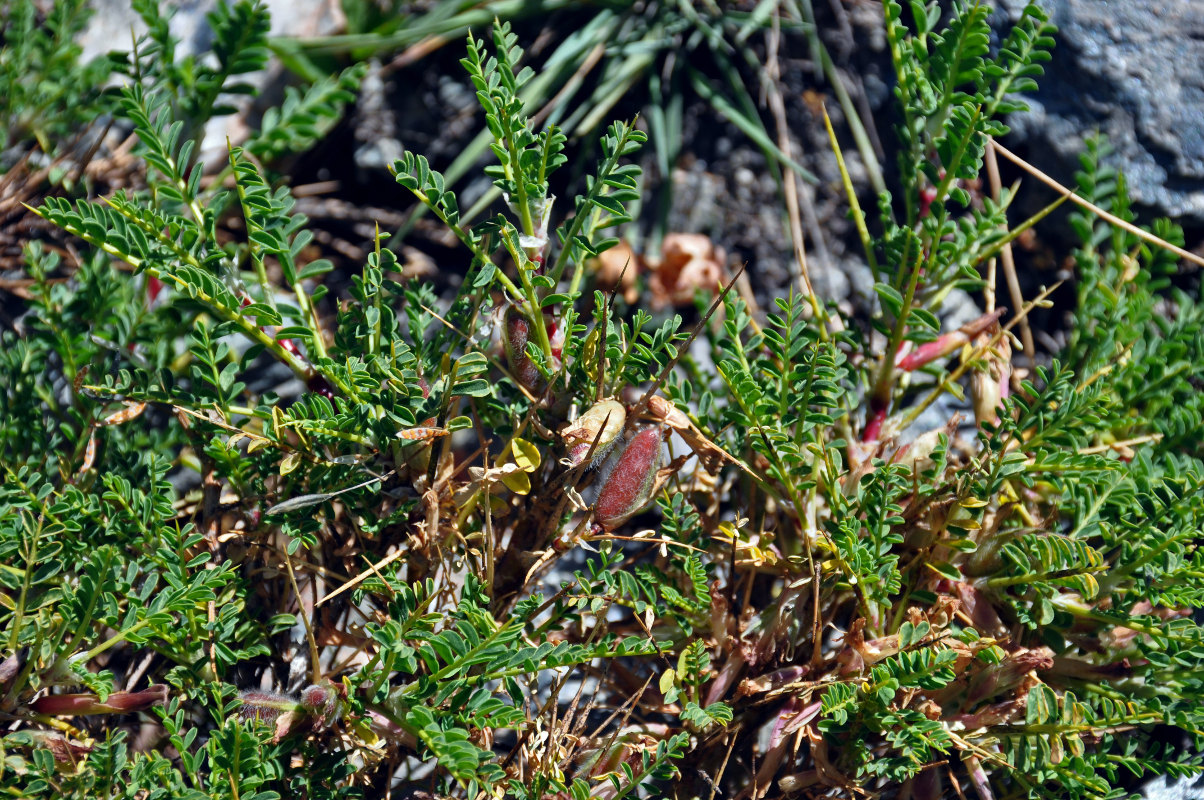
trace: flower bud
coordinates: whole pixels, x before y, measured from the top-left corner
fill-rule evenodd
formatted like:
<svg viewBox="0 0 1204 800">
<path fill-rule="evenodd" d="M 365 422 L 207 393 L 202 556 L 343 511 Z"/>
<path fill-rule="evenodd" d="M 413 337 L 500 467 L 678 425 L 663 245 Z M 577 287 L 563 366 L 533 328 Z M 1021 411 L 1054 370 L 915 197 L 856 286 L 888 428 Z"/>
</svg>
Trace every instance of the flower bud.
<svg viewBox="0 0 1204 800">
<path fill-rule="evenodd" d="M 869 413 L 866 424 L 861 437 L 861 442 L 877 442 L 881 435 L 883 426 L 886 421 L 890 402 L 879 397 L 871 397 L 869 404 Z"/>
<path fill-rule="evenodd" d="M 949 355 L 970 342 L 971 338 L 979 335 L 995 324 L 1006 309 L 1002 308 L 985 314 L 956 330 L 939 336 L 935 340 L 921 344 L 909 353 L 898 359 L 896 366 L 903 371 L 913 371 L 935 360 Z"/>
<path fill-rule="evenodd" d="M 130 713 L 143 710 L 153 705 L 165 703 L 167 699 L 169 690 L 166 685 L 156 685 L 139 692 L 114 692 L 102 703 L 96 694 L 89 693 L 46 695 L 34 701 L 30 707 L 36 713 L 60 716 L 69 716 Z"/>
<path fill-rule="evenodd" d="M 29 648 L 25 647 L 10 655 L 0 662 L 0 691 L 7 691 L 26 664 L 29 653 Z"/>
<path fill-rule="evenodd" d="M 742 680 L 737 689 L 737 697 L 743 697 L 773 691 L 777 691 L 798 681 L 809 671 L 809 666 L 789 666 L 772 672 Z"/>
<path fill-rule="evenodd" d="M 589 456 L 592 448 L 591 466 L 595 466 L 601 462 L 618 439 L 626 423 L 626 411 L 622 404 L 614 400 L 604 400 L 597 403 L 561 430 L 561 435 L 570 446 L 569 458 L 573 466 L 577 466 Z"/>
<path fill-rule="evenodd" d="M 589 742 L 580 747 L 574 757 L 578 765 L 579 772 L 597 778 L 620 771 L 623 764 L 639 767 L 642 751 L 653 749 L 666 736 L 659 725 L 650 724 L 625 727 L 616 735 L 607 738 L 602 746 L 596 746 Z"/>
<path fill-rule="evenodd" d="M 149 306 L 153 304 L 165 286 L 157 276 L 148 273 L 145 284 L 145 289 Z"/>
<path fill-rule="evenodd" d="M 982 766 L 980 758 L 970 755 L 963 755 L 962 760 L 968 772 L 971 784 L 980 798 L 985 798 L 989 800 L 994 797 L 991 787 L 990 780 Z"/>
<path fill-rule="evenodd" d="M 304 358 L 304 355 L 299 348 L 295 340 L 287 338 L 285 339 L 277 339 L 277 341 L 284 350 L 299 358 Z"/>
<path fill-rule="evenodd" d="M 660 427 L 648 427 L 639 431 L 628 443 L 602 485 L 595 508 L 595 518 L 604 530 L 613 530 L 643 508 L 650 500 L 657 473 L 662 463 L 662 435 Z"/>
<path fill-rule="evenodd" d="M 364 711 L 364 718 L 371 732 L 377 736 L 397 743 L 412 749 L 418 748 L 417 741 L 413 735 L 379 711 L 369 708 Z"/>
<path fill-rule="evenodd" d="M 965 334 L 957 330 L 940 336 L 935 340 L 923 343 L 897 361 L 897 367 L 904 371 L 913 371 L 937 359 L 948 355 L 964 345 L 969 341 Z"/>
<path fill-rule="evenodd" d="M 1026 711 L 1027 700 L 1026 696 L 1020 696 L 1002 702 L 985 705 L 972 713 L 961 713 L 948 716 L 947 720 L 951 723 L 962 726 L 966 729 L 972 729 L 1011 724 L 1024 719 Z"/>
<path fill-rule="evenodd" d="M 330 384 L 322 375 L 316 373 L 307 380 L 307 389 L 312 393 L 325 397 L 330 400 L 334 400 L 335 394 L 333 387 Z"/>
<path fill-rule="evenodd" d="M 312 718 L 313 726 L 315 730 L 330 726 L 339 716 L 339 698 L 336 686 L 325 680 L 322 685 L 309 685 L 301 691 L 300 705 Z"/>
</svg>

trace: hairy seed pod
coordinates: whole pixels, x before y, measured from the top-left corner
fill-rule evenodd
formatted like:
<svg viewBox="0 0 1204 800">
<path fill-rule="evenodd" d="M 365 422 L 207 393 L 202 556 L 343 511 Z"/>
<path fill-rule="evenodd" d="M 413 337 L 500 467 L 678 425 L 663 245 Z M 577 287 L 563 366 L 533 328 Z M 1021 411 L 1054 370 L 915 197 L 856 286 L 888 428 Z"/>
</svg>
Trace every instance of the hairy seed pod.
<svg viewBox="0 0 1204 800">
<path fill-rule="evenodd" d="M 597 403 L 561 430 L 561 435 L 570 446 L 569 459 L 575 467 L 589 456 L 592 447 L 591 467 L 599 464 L 617 441 L 626 423 L 626 411 L 622 404 L 614 400 L 604 400 Z"/>
<path fill-rule="evenodd" d="M 245 690 L 239 693 L 242 705 L 239 709 L 239 715 L 246 720 L 255 720 L 273 722 L 283 713 L 298 710 L 299 704 L 298 700 L 294 697 L 280 693 L 266 690 Z"/>
<path fill-rule="evenodd" d="M 521 385 L 530 390 L 535 391 L 541 387 L 544 379 L 535 364 L 526 352 L 526 346 L 531 337 L 531 323 L 514 305 L 506 310 L 503 332 L 503 343 L 508 363 L 515 378 Z"/>
<path fill-rule="evenodd" d="M 660 427 L 646 427 L 635 434 L 628 443 L 604 482 L 595 507 L 595 518 L 604 530 L 610 531 L 616 528 L 644 507 L 650 499 L 657 472 L 662 464 L 662 433 Z"/>
<path fill-rule="evenodd" d="M 264 722 L 274 727 L 273 741 L 278 742 L 294 730 L 306 711 L 294 697 L 266 690 L 245 690 L 239 693 L 242 705 L 239 709 L 239 715 L 243 720 Z"/>
</svg>

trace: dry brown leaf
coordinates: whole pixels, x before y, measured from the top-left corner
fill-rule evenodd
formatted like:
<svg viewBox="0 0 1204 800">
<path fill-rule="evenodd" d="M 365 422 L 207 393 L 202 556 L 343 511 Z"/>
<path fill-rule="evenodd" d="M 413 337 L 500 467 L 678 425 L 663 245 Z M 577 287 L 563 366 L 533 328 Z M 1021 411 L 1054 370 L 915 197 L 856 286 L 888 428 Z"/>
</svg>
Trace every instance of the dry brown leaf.
<svg viewBox="0 0 1204 800">
<path fill-rule="evenodd" d="M 693 302 L 696 290 L 714 293 L 721 290 L 723 266 L 726 259 L 724 252 L 705 235 L 673 233 L 666 236 L 662 244 L 661 259 L 655 263 L 649 262 L 650 273 L 649 284 L 653 306 L 658 309 L 670 305 L 689 305 Z"/>
<path fill-rule="evenodd" d="M 595 271 L 597 285 L 601 290 L 608 291 L 617 285 L 618 291 L 627 303 L 634 303 L 638 298 L 637 279 L 643 265 L 643 261 L 624 239 L 617 245 L 600 253 L 598 257 L 591 260 L 590 265 Z"/>
</svg>

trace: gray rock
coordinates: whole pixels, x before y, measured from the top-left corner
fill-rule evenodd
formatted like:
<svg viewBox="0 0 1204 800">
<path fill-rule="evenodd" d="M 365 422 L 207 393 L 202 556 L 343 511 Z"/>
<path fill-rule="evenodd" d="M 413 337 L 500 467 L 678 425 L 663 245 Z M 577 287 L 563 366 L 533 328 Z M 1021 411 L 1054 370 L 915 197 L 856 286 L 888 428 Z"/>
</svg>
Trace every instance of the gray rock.
<svg viewBox="0 0 1204 800">
<path fill-rule="evenodd" d="M 127 51 L 131 49 L 133 36 L 145 34 L 146 27 L 128 0 L 91 0 L 95 12 L 79 41 L 85 61 L 113 50 Z M 345 29 L 346 21 L 338 0 L 266 0 L 271 17 L 271 35 L 306 37 L 338 33 Z M 161 13 L 170 14 L 171 33 L 180 40 L 177 50 L 178 56 L 182 57 L 208 51 L 212 42 L 212 34 L 206 16 L 217 7 L 217 0 L 176 0 L 163 3 Z"/>
<path fill-rule="evenodd" d="M 1033 110 L 1010 119 L 1014 132 L 1029 145 L 1027 151 L 1039 167 L 1052 169 L 1057 176 L 1067 181 L 1078 166 L 1077 155 L 1083 151 L 1083 138 L 1099 130 L 1116 150 L 1109 162 L 1127 174 L 1130 192 L 1136 201 L 1188 224 L 1204 224 L 1204 46 L 1204 7 L 1199 0 L 1100 2 L 1096 0 L 1046 0 L 1042 3 L 1059 29 L 1055 51 L 1036 94 L 1026 97 Z M 1021 0 L 1001 0 L 1000 4 L 1013 21 L 1025 3 Z"/>
<path fill-rule="evenodd" d="M 1177 780 L 1161 776 L 1150 781 L 1144 788 L 1144 794 L 1147 800 L 1195 800 L 1200 797 L 1204 789 L 1199 780 L 1187 778 Z"/>
<path fill-rule="evenodd" d="M 94 14 L 79 39 L 83 61 L 114 51 L 130 52 L 135 38 L 146 33 L 146 26 L 127 0 L 91 0 Z M 309 37 L 339 33 L 345 29 L 346 21 L 338 0 L 265 0 L 270 16 L 270 36 Z M 176 0 L 163 3 L 161 13 L 168 15 L 171 34 L 179 40 L 176 49 L 177 59 L 209 53 L 214 37 L 206 16 L 217 8 L 217 0 Z M 225 159 L 227 138 L 236 144 L 244 140 L 250 129 L 244 117 L 262 112 L 249 100 L 244 98 L 238 103 L 240 114 L 212 119 L 206 127 L 201 150 L 202 160 L 208 164 L 223 164 Z M 277 60 L 271 60 L 267 69 L 251 75 L 240 76 L 241 81 L 252 85 L 277 103 L 289 78 Z"/>
<path fill-rule="evenodd" d="M 355 137 L 358 144 L 354 154 L 355 163 L 361 169 L 372 171 L 385 169 L 404 155 L 404 148 L 396 135 L 397 121 L 386 94 L 386 85 L 379 60 L 373 58 L 369 63 L 369 71 L 361 85 L 361 95 L 355 115 Z"/>
</svg>

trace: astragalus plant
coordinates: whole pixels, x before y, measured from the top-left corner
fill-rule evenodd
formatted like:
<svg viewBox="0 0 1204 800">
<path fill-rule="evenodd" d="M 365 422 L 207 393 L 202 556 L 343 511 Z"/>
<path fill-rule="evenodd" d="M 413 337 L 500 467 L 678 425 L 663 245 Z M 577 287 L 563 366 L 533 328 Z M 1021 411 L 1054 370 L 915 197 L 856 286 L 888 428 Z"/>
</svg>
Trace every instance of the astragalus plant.
<svg viewBox="0 0 1204 800">
<path fill-rule="evenodd" d="M 265 60 L 266 11 L 243 1 L 216 14 L 217 59 L 176 63 L 167 27 L 151 4 L 138 3 L 151 31 L 128 64 L 114 112 L 136 134 L 145 172 L 141 187 L 95 199 L 48 196 L 36 213 L 75 237 L 66 255 L 35 240 L 27 248 L 27 309 L 0 348 L 0 559 L 2 783 L 12 795 L 81 798 L 469 797 L 570 798 L 674 797 L 1095 798 L 1123 796 L 1130 775 L 1195 773 L 1199 740 L 1202 588 L 1204 315 L 1197 296 L 1169 288 L 1178 263 L 1161 245 L 1089 214 L 1075 216 L 1078 302 L 1065 351 L 1021 380 L 1010 331 L 1032 307 L 995 308 L 991 263 L 1029 223 L 1008 225 L 1009 190 L 993 199 L 976 190 L 986 151 L 1052 45 L 1045 14 L 1032 5 L 1003 41 L 992 47 L 985 6 L 957 3 L 952 10 L 884 3 L 896 75 L 898 184 L 870 218 L 853 206 L 880 304 L 873 319 L 850 319 L 801 288 L 760 309 L 728 279 L 700 288 L 692 323 L 629 306 L 599 279 L 598 262 L 641 194 L 639 123 L 614 122 L 600 142 L 600 162 L 573 199 L 552 197 L 548 177 L 566 162 L 564 134 L 532 125 L 518 94 L 532 76 L 508 27 L 469 39 L 464 63 L 494 142 L 488 172 L 506 200 L 501 214 L 470 226 L 446 180 L 416 153 L 394 163 L 395 178 L 461 242 L 472 264 L 450 303 L 417 279 L 399 280 L 400 264 L 381 236 L 344 297 L 326 297 L 327 262 L 312 260 L 308 223 L 265 165 L 311 142 L 350 96 L 359 71 L 294 95 L 207 180 L 193 139 L 239 78 Z M 1094 143 L 1079 175 L 1080 195 L 1128 220 L 1123 179 L 1103 169 Z M 955 287 L 983 293 L 987 314 L 959 330 L 943 329 L 941 303 Z M 305 388 L 293 403 L 247 387 L 276 361 Z M 965 417 L 930 422 L 937 399 L 968 395 Z M 1174 244 L 1180 233 L 1158 224 L 1157 238 Z"/>
</svg>

